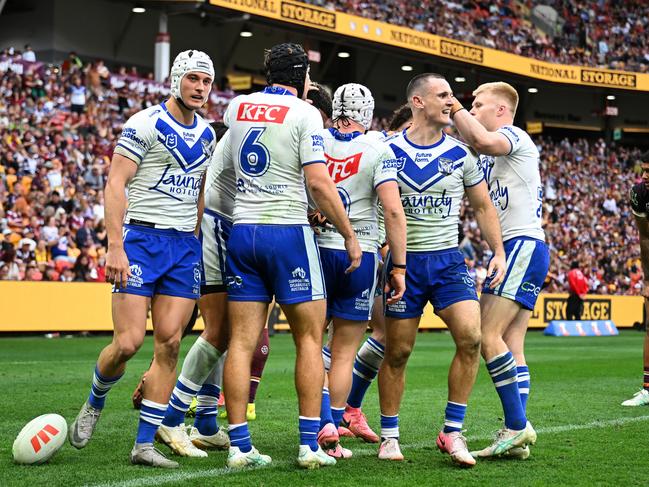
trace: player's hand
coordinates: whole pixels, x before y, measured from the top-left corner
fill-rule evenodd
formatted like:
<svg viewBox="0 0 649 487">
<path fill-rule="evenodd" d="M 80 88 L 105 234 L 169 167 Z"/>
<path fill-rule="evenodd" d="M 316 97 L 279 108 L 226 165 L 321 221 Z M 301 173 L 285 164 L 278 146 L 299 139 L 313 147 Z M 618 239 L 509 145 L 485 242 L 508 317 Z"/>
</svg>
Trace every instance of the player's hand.
<svg viewBox="0 0 649 487">
<path fill-rule="evenodd" d="M 346 274 L 350 273 L 357 269 L 360 265 L 362 257 L 362 251 L 355 235 L 351 235 L 353 237 L 345 239 L 345 247 L 347 251 L 350 262 L 349 267 L 345 271 Z"/>
<path fill-rule="evenodd" d="M 116 288 L 127 288 L 128 279 L 131 275 L 128 258 L 122 246 L 116 247 L 109 247 L 106 256 L 106 280 L 115 285 Z"/>
<path fill-rule="evenodd" d="M 491 260 L 487 272 L 487 276 L 491 277 L 491 281 L 489 285 L 489 289 L 493 289 L 501 284 L 504 278 L 506 266 L 506 260 L 504 254 L 495 254 Z"/>
<path fill-rule="evenodd" d="M 402 299 L 406 289 L 405 278 L 404 274 L 396 274 L 390 274 L 389 281 L 385 286 L 384 291 L 387 295 L 386 303 L 391 305 L 397 303 Z"/>
</svg>

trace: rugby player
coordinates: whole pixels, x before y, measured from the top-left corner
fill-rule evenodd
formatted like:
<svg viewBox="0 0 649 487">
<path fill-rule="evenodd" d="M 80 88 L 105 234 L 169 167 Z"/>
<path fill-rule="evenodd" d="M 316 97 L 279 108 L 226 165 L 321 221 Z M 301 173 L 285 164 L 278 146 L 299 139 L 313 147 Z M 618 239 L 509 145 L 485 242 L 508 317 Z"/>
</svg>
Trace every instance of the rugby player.
<svg viewBox="0 0 649 487">
<path fill-rule="evenodd" d="M 347 257 L 342 237 L 326 220 L 321 221 L 317 238 L 327 290 L 327 315 L 332 319 L 333 331 L 328 349 L 328 388 L 323 389 L 323 398 L 319 442 L 328 454 L 337 458 L 348 458 L 352 453 L 340 446 L 338 430 L 351 387 L 354 358 L 371 315 L 377 281 L 379 232 L 377 214 L 377 195 L 383 207 L 387 237 L 391 249 L 393 261 L 405 267 L 406 224 L 396 179 L 396 165 L 383 144 L 376 144 L 376 137 L 366 134 L 372 123 L 374 100 L 369 88 L 351 82 L 338 88 L 333 97 L 333 127 L 322 131 L 328 170 L 337 188 L 363 250 L 363 256 L 360 267 L 352 274 L 344 275 L 343 271 L 347 265 Z M 405 270 L 396 266 L 386 290 L 391 292 L 387 298 L 388 303 L 397 303 L 405 291 Z"/>
<path fill-rule="evenodd" d="M 108 251 L 106 258 L 107 279 L 113 284 L 112 309 L 114 332 L 112 343 L 103 349 L 96 363 L 90 395 L 69 430 L 69 441 L 76 449 L 85 447 L 92 435 L 103 408 L 107 393 L 123 375 L 126 363 L 139 349 L 145 336 L 147 316 L 150 305 L 154 327 L 154 359 L 144 384 L 137 438 L 130 456 L 132 463 L 168 468 L 178 468 L 178 463 L 168 459 L 153 446 L 154 435 L 164 416 L 176 376 L 176 365 L 181 335 L 199 296 L 201 248 L 197 235 L 200 220 L 203 176 L 215 146 L 215 132 L 196 112 L 208 99 L 214 76 L 212 61 L 204 52 L 190 50 L 179 53 L 171 68 L 171 97 L 162 103 L 138 112 L 127 121 L 115 148 L 105 192 Z"/>
<path fill-rule="evenodd" d="M 492 445 L 476 453 L 478 457 L 500 455 L 515 448 L 510 454 L 518 458 L 528 458 L 530 444 L 535 444 L 536 434 L 525 416 L 530 379 L 524 352 L 524 341 L 528 323 L 549 268 L 549 252 L 542 227 L 542 187 L 539 169 L 539 152 L 528 134 L 513 124 L 519 96 L 512 86 L 503 82 L 481 84 L 473 93 L 474 99 L 470 113 L 455 99 L 452 116 L 456 127 L 466 142 L 478 152 L 490 195 L 499 217 L 507 260 L 507 267 L 504 280 L 496 286 L 490 276 L 486 277 L 480 303 L 482 340 L 481 351 L 503 406 L 505 427 L 499 431 Z"/>
<path fill-rule="evenodd" d="M 450 367 L 448 382 L 449 387 L 444 426 L 437 439 L 437 446 L 461 466 L 473 466 L 476 460 L 469 454 L 462 429 L 467 404 L 477 373 L 480 357 L 480 311 L 474 281 L 470 276 L 462 254 L 458 248 L 459 212 L 465 192 L 474 210 L 480 230 L 495 254 L 487 271 L 494 276 L 492 286 L 502 282 L 505 263 L 499 223 L 476 157 L 468 146 L 445 134 L 442 129 L 450 123 L 450 114 L 454 99 L 450 86 L 442 76 L 430 73 L 416 75 L 407 86 L 407 98 L 413 113 L 413 123 L 406 131 L 385 140 L 399 166 L 398 176 L 402 202 L 407 220 L 406 292 L 402 301 L 386 306 L 386 340 L 385 355 L 379 376 L 379 388 L 381 411 L 381 442 L 378 457 L 387 460 L 403 460 L 399 445 L 398 417 L 404 386 L 406 364 L 415 342 L 419 322 L 425 306 L 429 301 L 449 329 L 456 345 L 456 352 Z M 386 267 L 389 273 L 395 268 L 395 262 L 388 256 Z"/>
<path fill-rule="evenodd" d="M 237 325 L 232 327 L 228 354 L 224 368 L 224 384 L 231 445 L 227 465 L 232 468 L 268 465 L 272 458 L 258 452 L 252 445 L 246 418 L 246 406 L 250 382 L 250 365 L 253 353 L 265 323 L 268 304 L 274 296 L 287 318 L 297 349 L 295 380 L 298 394 L 300 443 L 297 463 L 302 468 L 314 468 L 335 464 L 336 460 L 324 453 L 317 443 L 320 419 L 320 406 L 324 372 L 321 354 L 322 331 L 326 310 L 326 295 L 315 236 L 308 224 L 306 186 L 319 209 L 332 223 L 343 237 L 349 260 L 346 272 L 351 272 L 359 266 L 362 254 L 359 244 L 325 164 L 323 138 L 318 132 L 323 126 L 319 110 L 302 100 L 309 88 L 308 59 L 303 47 L 285 42 L 266 51 L 264 66 L 269 86 L 261 92 L 237 97 L 230 103 L 223 120 L 230 129 L 231 163 L 235 168 L 237 192 L 226 265 L 230 320 Z"/>
<path fill-rule="evenodd" d="M 645 304 L 646 316 L 649 316 L 649 220 L 647 219 L 649 212 L 649 151 L 641 155 L 642 178 L 642 182 L 633 186 L 630 193 L 631 206 L 639 233 L 640 239 L 641 260 L 644 277 L 643 295 L 645 298 Z M 644 372 L 642 389 L 634 395 L 631 399 L 626 400 L 621 404 L 624 406 L 636 406 L 649 405 L 649 327 L 647 327 L 647 333 L 644 339 L 643 358 Z"/>
</svg>

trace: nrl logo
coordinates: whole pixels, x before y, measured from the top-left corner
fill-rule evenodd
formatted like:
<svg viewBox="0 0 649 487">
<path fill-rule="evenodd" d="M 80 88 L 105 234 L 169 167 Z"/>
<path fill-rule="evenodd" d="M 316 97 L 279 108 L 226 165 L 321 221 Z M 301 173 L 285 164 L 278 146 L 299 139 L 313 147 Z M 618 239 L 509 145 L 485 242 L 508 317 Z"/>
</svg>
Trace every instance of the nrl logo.
<svg viewBox="0 0 649 487">
<path fill-rule="evenodd" d="M 452 173 L 453 171 L 453 160 L 446 158 L 441 158 L 441 156 L 438 160 L 438 165 L 440 172 L 447 175 Z"/>
<path fill-rule="evenodd" d="M 176 148 L 177 144 L 177 135 L 175 134 L 169 134 L 166 136 L 165 143 L 166 147 L 170 149 L 172 149 Z"/>
</svg>

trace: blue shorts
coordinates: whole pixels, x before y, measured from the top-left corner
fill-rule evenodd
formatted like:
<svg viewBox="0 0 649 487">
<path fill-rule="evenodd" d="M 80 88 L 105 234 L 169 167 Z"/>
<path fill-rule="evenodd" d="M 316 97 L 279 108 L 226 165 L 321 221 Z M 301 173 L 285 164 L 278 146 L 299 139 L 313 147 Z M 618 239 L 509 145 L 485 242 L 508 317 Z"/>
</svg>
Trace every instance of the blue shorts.
<svg viewBox="0 0 649 487">
<path fill-rule="evenodd" d="M 549 263 L 550 257 L 547 245 L 542 241 L 528 237 L 515 237 L 504 242 L 507 264 L 504 281 L 494 289 L 489 289 L 488 285 L 491 280 L 488 276 L 485 280 L 482 293 L 498 295 L 517 302 L 525 309 L 534 310 L 537 299 L 549 269 Z"/>
<path fill-rule="evenodd" d="M 327 294 L 327 313 L 329 317 L 336 317 L 354 321 L 369 321 L 371 314 L 377 280 L 376 278 L 378 265 L 377 254 L 372 252 L 363 252 L 361 266 L 349 274 L 344 273 L 349 264 L 349 258 L 346 251 L 324 248 L 320 248 L 321 261 L 324 274 Z"/>
<path fill-rule="evenodd" d="M 463 255 L 458 248 L 426 252 L 407 252 L 406 261 L 407 270 L 406 277 L 406 291 L 402 300 L 392 305 L 387 305 L 385 315 L 394 318 L 411 318 L 421 316 L 428 301 L 432 304 L 436 312 L 446 308 L 455 303 L 468 300 L 478 300 L 474 280 L 470 277 Z M 385 268 L 388 275 L 393 265 L 389 257 Z"/>
<path fill-rule="evenodd" d="M 228 300 L 236 301 L 270 302 L 274 296 L 278 304 L 292 304 L 326 298 L 325 288 L 319 253 L 314 234 L 309 225 L 285 225 L 235 224 L 229 238 L 226 265 Z"/>
<path fill-rule="evenodd" d="M 113 292 L 133 294 L 151 297 L 158 294 L 174 296 L 197 300 L 200 296 L 201 266 L 201 246 L 199 241 L 192 232 L 182 232 L 172 229 L 159 229 L 126 224 L 123 235 L 124 249 L 128 258 L 132 276 L 128 280 L 127 287 L 120 289 L 113 286 Z"/>
<path fill-rule="evenodd" d="M 201 223 L 201 229 L 200 238 L 202 246 L 202 265 L 201 286 L 223 286 L 223 291 L 225 291 L 225 264 L 227 252 L 226 246 L 232 229 L 232 222 L 218 213 L 212 211 L 206 208 Z"/>
</svg>

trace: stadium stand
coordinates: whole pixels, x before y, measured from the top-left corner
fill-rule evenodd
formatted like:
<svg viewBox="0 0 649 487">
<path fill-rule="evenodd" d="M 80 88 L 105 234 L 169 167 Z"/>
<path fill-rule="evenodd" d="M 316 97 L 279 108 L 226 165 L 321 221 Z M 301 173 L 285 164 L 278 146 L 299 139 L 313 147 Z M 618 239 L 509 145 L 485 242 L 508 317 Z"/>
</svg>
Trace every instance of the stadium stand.
<svg viewBox="0 0 649 487">
<path fill-rule="evenodd" d="M 649 73 L 649 37 L 646 32 L 649 21 L 649 5 L 646 1 L 634 0 L 623 2 L 578 2 L 574 0 L 549 0 L 542 2 L 504 0 L 492 1 L 414 2 L 403 0 L 388 0 L 380 2 L 370 2 L 362 0 L 303 0 L 313 5 L 407 27 L 418 30 L 546 61 Z M 529 14 L 531 8 L 536 2 L 551 6 L 557 14 L 549 34 L 542 31 L 531 22 Z"/>
<path fill-rule="evenodd" d="M 6 49 L 5 56 L 0 57 L 0 125 L 7 127 L 0 141 L 0 230 L 2 242 L 0 280 L 104 281 L 104 262 L 106 234 L 103 218 L 103 190 L 113 146 L 125 120 L 135 111 L 159 102 L 168 93 L 164 85 L 137 76 L 123 67 L 111 73 L 101 60 L 84 65 L 73 52 L 59 68 L 21 61 L 16 50 L 11 57 Z M 570 139 L 556 140 L 540 137 L 535 139 L 541 152 L 546 199 L 545 209 L 546 229 L 553 255 L 548 291 L 567 292 L 566 274 L 573 259 L 578 259 L 589 280 L 592 294 L 639 294 L 641 276 L 637 239 L 625 192 L 639 177 L 639 149 L 605 145 L 603 140 Z M 461 244 L 471 271 L 479 284 L 484 280 L 489 255 L 488 245 L 482 240 L 471 210 L 466 206 Z M 214 92 L 205 116 L 219 121 L 233 92 Z M 5 64 L 22 62 L 23 74 L 1 67 Z M 373 129 L 385 129 L 387 118 L 375 118 Z"/>
</svg>

